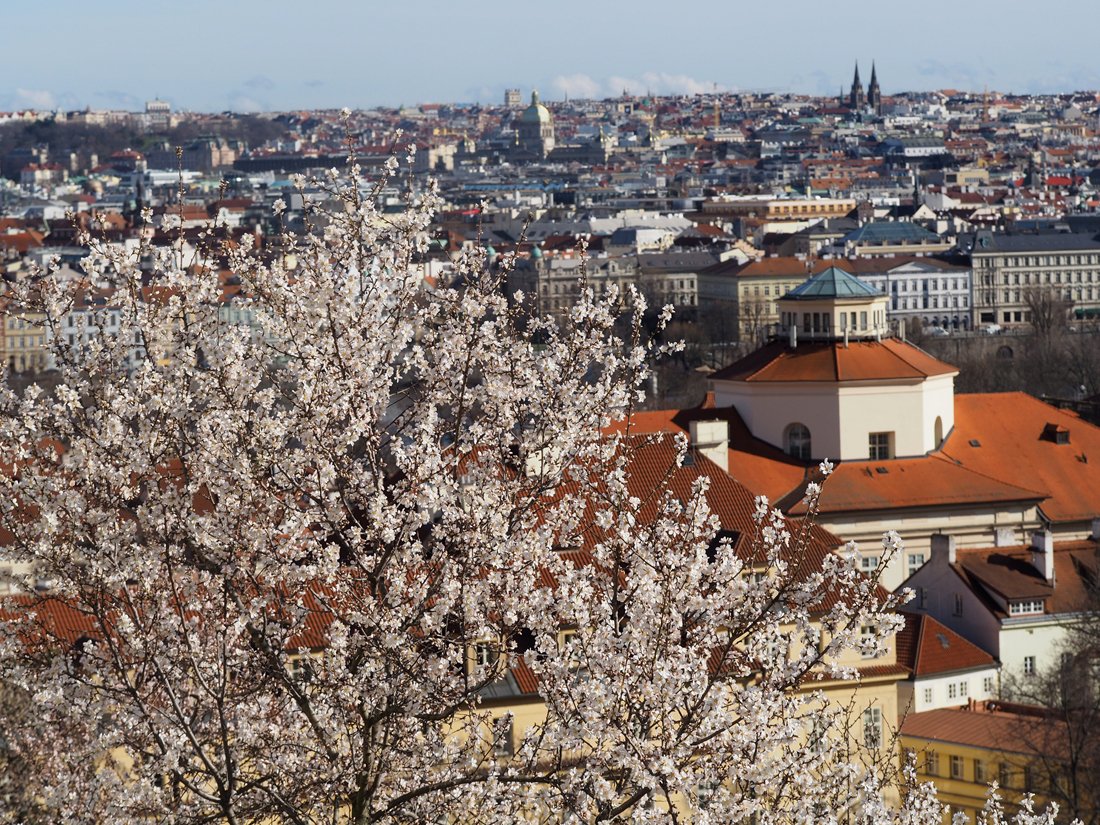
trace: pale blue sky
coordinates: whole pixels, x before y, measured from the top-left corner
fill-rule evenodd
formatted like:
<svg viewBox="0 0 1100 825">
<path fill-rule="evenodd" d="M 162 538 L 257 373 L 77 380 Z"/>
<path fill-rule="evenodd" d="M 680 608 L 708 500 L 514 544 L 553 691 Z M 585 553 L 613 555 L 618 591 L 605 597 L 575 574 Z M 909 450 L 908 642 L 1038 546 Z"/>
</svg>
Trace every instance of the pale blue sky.
<svg viewBox="0 0 1100 825">
<path fill-rule="evenodd" d="M 884 92 L 946 88 L 1044 92 L 1100 88 L 1100 62 L 1090 41 L 1100 22 L 1100 4 L 1093 0 L 1041 2 L 1018 0 L 928 0 L 918 3 L 793 0 L 760 3 L 737 0 L 585 0 L 399 0 L 206 0 L 146 1 L 38 0 L 0 5 L 0 110 L 33 107 L 141 108 L 145 100 L 159 95 L 179 109 L 208 111 L 371 106 L 457 101 L 500 101 L 504 87 L 538 88 L 545 98 L 608 96 L 623 89 L 669 93 L 722 89 L 761 89 L 834 94 L 849 82 L 857 58 L 865 84 L 874 58 Z"/>
</svg>

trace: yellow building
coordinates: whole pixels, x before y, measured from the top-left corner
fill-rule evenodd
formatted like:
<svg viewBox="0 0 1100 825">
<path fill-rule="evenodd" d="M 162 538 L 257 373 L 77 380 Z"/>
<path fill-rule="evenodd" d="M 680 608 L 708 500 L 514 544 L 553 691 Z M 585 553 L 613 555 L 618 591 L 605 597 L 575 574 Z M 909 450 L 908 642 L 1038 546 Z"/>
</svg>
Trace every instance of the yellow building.
<svg viewBox="0 0 1100 825">
<path fill-rule="evenodd" d="M 40 312 L 17 308 L 13 305 L 5 303 L 0 310 L 0 361 L 12 371 L 21 372 L 30 370 L 41 371 L 47 368 L 49 348 L 46 343 L 45 316 Z"/>
<path fill-rule="evenodd" d="M 953 812 L 962 811 L 974 821 L 975 815 L 987 802 L 990 782 L 997 782 L 1007 811 L 1013 811 L 1025 794 L 1034 793 L 1038 804 L 1045 805 L 1053 795 L 1065 812 L 1066 805 L 1062 793 L 1048 794 L 1052 778 L 1062 772 L 1052 769 L 1058 761 L 1058 752 L 1064 739 L 1056 720 L 1039 708 L 996 701 L 972 702 L 965 706 L 909 714 L 902 723 L 900 739 L 903 761 L 911 754 L 916 756 L 918 782 L 934 782 L 945 807 L 945 823 Z"/>
<path fill-rule="evenodd" d="M 777 300 L 806 281 L 819 265 L 817 260 L 785 256 L 768 258 L 741 264 L 735 261 L 721 262 L 702 271 L 697 275 L 700 310 L 721 312 L 729 315 L 731 331 L 735 331 L 738 340 L 758 345 L 766 340 L 768 333 L 779 321 Z"/>
</svg>

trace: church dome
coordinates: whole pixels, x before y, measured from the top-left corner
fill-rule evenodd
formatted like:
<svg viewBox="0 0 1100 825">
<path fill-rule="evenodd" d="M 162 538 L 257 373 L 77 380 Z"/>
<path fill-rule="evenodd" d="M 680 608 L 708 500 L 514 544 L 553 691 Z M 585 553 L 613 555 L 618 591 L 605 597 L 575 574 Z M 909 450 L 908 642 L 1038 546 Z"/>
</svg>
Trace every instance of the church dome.
<svg viewBox="0 0 1100 825">
<path fill-rule="evenodd" d="M 527 123 L 548 123 L 552 121 L 552 116 L 549 110 L 539 102 L 539 96 L 537 90 L 532 92 L 531 99 L 531 103 L 523 112 L 520 117 L 521 121 Z"/>
</svg>

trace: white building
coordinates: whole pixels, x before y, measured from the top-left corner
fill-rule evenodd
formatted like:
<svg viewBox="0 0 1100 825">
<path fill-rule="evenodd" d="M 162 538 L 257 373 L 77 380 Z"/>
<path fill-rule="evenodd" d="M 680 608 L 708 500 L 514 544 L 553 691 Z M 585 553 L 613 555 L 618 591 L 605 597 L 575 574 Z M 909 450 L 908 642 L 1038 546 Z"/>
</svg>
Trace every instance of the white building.
<svg viewBox="0 0 1100 825">
<path fill-rule="evenodd" d="M 899 710 L 903 713 L 917 713 L 929 710 L 961 706 L 973 701 L 1000 698 L 1000 665 L 990 654 L 926 613 L 902 612 L 906 625 L 895 637 L 898 664 L 909 669 L 910 676 L 899 683 Z"/>
<path fill-rule="evenodd" d="M 1055 543 L 1050 531 L 1036 531 L 1029 546 L 957 549 L 953 536 L 933 536 L 931 559 L 904 583 L 917 594 L 909 609 L 929 615 L 996 657 L 1009 672 L 1022 677 L 1032 676 L 1058 664 L 1067 629 L 1088 606 L 1087 594 L 1096 571 L 1099 523 L 1092 539 Z"/>
</svg>

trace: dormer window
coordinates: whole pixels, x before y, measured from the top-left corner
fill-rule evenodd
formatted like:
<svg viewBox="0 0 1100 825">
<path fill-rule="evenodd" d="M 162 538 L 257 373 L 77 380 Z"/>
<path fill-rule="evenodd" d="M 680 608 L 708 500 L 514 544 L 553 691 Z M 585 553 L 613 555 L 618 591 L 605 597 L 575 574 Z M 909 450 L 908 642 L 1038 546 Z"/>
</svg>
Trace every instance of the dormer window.
<svg viewBox="0 0 1100 825">
<path fill-rule="evenodd" d="M 1059 425 L 1054 423 L 1047 423 L 1044 427 L 1042 438 L 1057 444 L 1066 444 L 1070 443 L 1070 434 L 1068 428 Z"/>
<path fill-rule="evenodd" d="M 1016 616 L 1042 614 L 1044 611 L 1044 602 L 1040 599 L 1032 599 L 1009 602 L 1009 612 L 1010 616 Z"/>
</svg>

